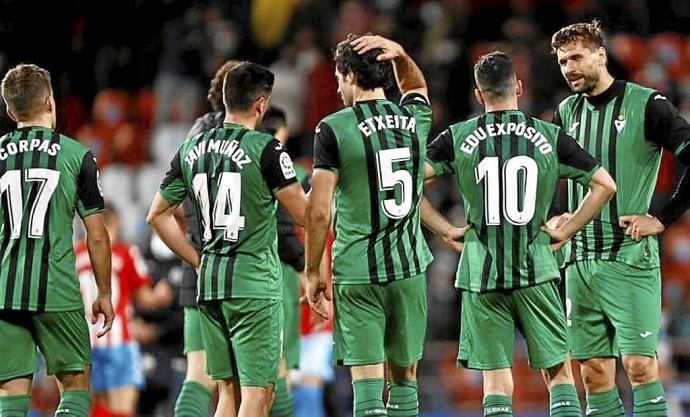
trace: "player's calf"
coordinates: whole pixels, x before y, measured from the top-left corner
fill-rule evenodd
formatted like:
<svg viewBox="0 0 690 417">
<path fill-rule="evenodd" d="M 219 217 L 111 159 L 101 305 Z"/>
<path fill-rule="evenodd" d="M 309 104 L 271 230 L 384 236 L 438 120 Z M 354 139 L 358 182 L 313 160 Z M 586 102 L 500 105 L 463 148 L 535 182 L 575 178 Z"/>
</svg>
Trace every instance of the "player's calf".
<svg viewBox="0 0 690 417">
<path fill-rule="evenodd" d="M 389 363 L 389 377 L 388 386 L 389 394 L 388 401 L 386 405 L 388 416 L 393 417 L 414 417 L 419 416 L 419 406 L 417 380 L 417 363 L 407 367 L 400 367 Z"/>
<path fill-rule="evenodd" d="M 30 402 L 31 378 L 19 378 L 7 381 L 0 382 L 0 416 L 17 417 L 25 417 L 29 408 Z"/>
</svg>

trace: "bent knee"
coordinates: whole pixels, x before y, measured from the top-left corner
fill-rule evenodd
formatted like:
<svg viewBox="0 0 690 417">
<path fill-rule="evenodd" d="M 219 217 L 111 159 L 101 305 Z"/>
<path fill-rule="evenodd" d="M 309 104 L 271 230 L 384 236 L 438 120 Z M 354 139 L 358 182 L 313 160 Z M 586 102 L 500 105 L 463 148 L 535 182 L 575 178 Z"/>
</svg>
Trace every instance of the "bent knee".
<svg viewBox="0 0 690 417">
<path fill-rule="evenodd" d="M 643 356 L 630 356 L 623 358 L 623 365 L 631 384 L 636 385 L 652 382 L 658 378 L 657 362 L 655 358 Z"/>
</svg>

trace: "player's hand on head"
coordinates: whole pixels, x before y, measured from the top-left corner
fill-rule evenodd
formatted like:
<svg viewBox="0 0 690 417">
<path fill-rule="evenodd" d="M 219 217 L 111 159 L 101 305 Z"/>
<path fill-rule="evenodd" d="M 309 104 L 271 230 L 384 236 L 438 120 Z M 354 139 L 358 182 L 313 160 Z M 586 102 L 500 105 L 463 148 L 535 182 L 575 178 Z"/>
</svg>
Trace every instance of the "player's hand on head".
<svg viewBox="0 0 690 417">
<path fill-rule="evenodd" d="M 104 320 L 102 328 L 97 333 L 97 337 L 101 337 L 108 333 L 111 329 L 115 315 L 110 296 L 101 296 L 99 295 L 94 302 L 92 306 L 92 324 L 97 324 L 99 314 L 104 316 Z"/>
<path fill-rule="evenodd" d="M 655 217 L 648 214 L 644 215 L 628 215 L 620 216 L 619 220 L 619 224 L 621 227 L 626 229 L 625 234 L 629 236 L 634 240 L 639 241 L 648 236 L 658 235 L 664 231 L 666 227 Z"/>
<path fill-rule="evenodd" d="M 351 42 L 353 49 L 361 55 L 366 53 L 373 49 L 381 48 L 382 53 L 377 56 L 377 61 L 382 61 L 394 59 L 402 55 L 403 49 L 400 44 L 384 37 L 376 35 L 365 35 L 359 37 Z"/>
</svg>

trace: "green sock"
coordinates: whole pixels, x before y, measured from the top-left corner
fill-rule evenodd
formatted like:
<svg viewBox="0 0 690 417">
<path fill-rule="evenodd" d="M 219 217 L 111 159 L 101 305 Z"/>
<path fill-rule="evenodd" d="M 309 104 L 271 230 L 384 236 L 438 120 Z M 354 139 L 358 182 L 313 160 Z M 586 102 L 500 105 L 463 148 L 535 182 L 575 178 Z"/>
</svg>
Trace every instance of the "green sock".
<svg viewBox="0 0 690 417">
<path fill-rule="evenodd" d="M 625 411 L 616 386 L 609 391 L 603 393 L 591 394 L 587 394 L 587 401 L 586 416 L 594 416 L 617 417 L 625 416 Z"/>
<path fill-rule="evenodd" d="M 505 417 L 513 416 L 512 405 L 512 398 L 507 396 L 499 395 L 486 395 L 483 400 L 484 416 L 488 416 Z"/>
<path fill-rule="evenodd" d="M 667 411 L 666 398 L 663 386 L 659 380 L 638 386 L 633 388 L 634 416 L 637 417 L 662 417 L 667 415 Z"/>
<path fill-rule="evenodd" d="M 387 415 L 386 409 L 383 402 L 384 380 L 376 378 L 366 379 L 353 380 L 352 384 L 354 393 L 353 398 L 353 417 L 358 417 L 383 416 Z"/>
<path fill-rule="evenodd" d="M 294 416 L 294 409 L 293 400 L 291 392 L 288 388 L 286 377 L 280 377 L 275 384 L 275 398 L 269 414 L 270 417 L 290 417 Z"/>
<path fill-rule="evenodd" d="M 178 396 L 174 409 L 174 417 L 207 417 L 211 399 L 211 393 L 204 385 L 194 381 L 185 381 Z"/>
<path fill-rule="evenodd" d="M 0 397 L 0 416 L 5 417 L 25 417 L 28 411 L 30 403 L 30 395 L 18 395 L 16 396 L 12 396 Z"/>
<path fill-rule="evenodd" d="M 81 390 L 69 390 L 63 392 L 61 395 L 61 400 L 55 413 L 55 417 L 66 417 L 70 416 L 77 417 L 89 417 L 91 396 L 89 391 Z"/>
<path fill-rule="evenodd" d="M 405 381 L 407 382 L 393 383 L 388 384 L 389 393 L 388 402 L 386 405 L 388 416 L 397 417 L 414 417 L 419 416 L 419 407 L 417 381 Z"/>
<path fill-rule="evenodd" d="M 574 385 L 566 384 L 560 384 L 553 386 L 550 392 L 550 416 L 555 417 L 580 417 L 582 413 L 576 389 Z"/>
</svg>

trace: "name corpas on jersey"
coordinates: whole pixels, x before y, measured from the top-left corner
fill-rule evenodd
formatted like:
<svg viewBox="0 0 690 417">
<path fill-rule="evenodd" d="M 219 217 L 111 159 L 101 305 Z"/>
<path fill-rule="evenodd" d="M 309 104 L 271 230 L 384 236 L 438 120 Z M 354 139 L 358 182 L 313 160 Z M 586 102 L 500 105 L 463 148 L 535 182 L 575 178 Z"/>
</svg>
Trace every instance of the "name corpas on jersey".
<svg viewBox="0 0 690 417">
<path fill-rule="evenodd" d="M 242 169 L 246 164 L 251 163 L 251 160 L 244 150 L 239 147 L 240 143 L 236 140 L 228 141 L 211 139 L 207 142 L 201 142 L 190 149 L 184 159 L 191 168 L 198 159 L 207 152 L 211 152 L 227 156 L 236 164 L 239 169 Z"/>
<path fill-rule="evenodd" d="M 414 117 L 398 115 L 382 115 L 378 116 L 374 116 L 367 118 L 358 124 L 359 130 L 367 137 L 373 134 L 374 132 L 385 129 L 399 129 L 408 130 L 413 133 L 416 132 L 416 121 Z"/>
<path fill-rule="evenodd" d="M 525 122 L 519 123 L 508 122 L 510 123 L 494 123 L 479 127 L 466 137 L 460 145 L 460 149 L 467 154 L 472 154 L 478 145 L 480 141 L 484 140 L 488 137 L 493 137 L 514 134 L 532 142 L 537 149 L 544 155 L 549 153 L 553 150 L 552 146 L 544 135 L 536 130 L 534 127 L 528 127 Z"/>
<path fill-rule="evenodd" d="M 53 143 L 51 146 L 51 140 L 31 139 L 33 140 L 20 140 L 16 143 L 12 142 L 8 143 L 0 148 L 0 161 L 6 160 L 9 156 L 13 156 L 19 153 L 27 152 L 36 150 L 41 152 L 45 152 L 52 156 L 56 156 L 59 151 L 60 151 L 61 147 L 59 143 Z"/>
</svg>

